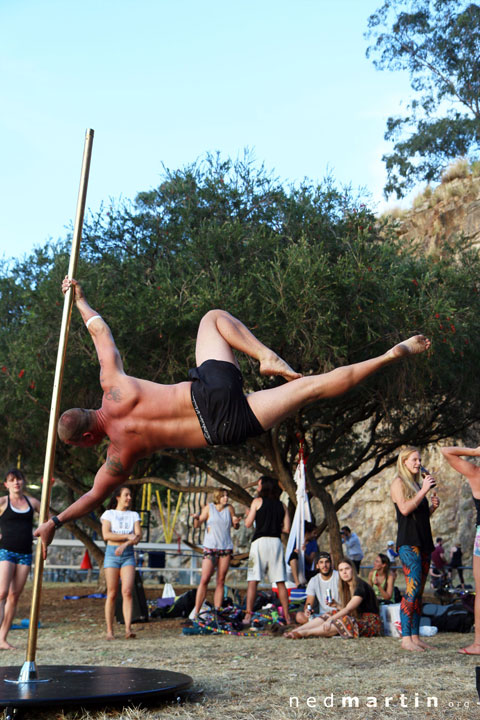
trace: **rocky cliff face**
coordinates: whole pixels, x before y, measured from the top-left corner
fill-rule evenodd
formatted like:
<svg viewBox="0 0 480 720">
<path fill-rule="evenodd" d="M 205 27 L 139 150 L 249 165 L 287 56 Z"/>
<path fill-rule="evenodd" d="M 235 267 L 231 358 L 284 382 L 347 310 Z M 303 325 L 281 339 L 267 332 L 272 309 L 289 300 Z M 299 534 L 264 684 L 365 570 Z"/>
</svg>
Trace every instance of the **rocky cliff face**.
<svg viewBox="0 0 480 720">
<path fill-rule="evenodd" d="M 400 238 L 411 239 L 418 241 L 422 244 L 427 252 L 432 252 L 441 247 L 444 242 L 453 236 L 463 234 L 474 247 L 480 247 L 480 178 L 469 175 L 464 178 L 457 178 L 442 184 L 434 191 L 427 190 L 415 200 L 413 209 L 396 214 L 397 220 L 397 231 Z"/>
</svg>

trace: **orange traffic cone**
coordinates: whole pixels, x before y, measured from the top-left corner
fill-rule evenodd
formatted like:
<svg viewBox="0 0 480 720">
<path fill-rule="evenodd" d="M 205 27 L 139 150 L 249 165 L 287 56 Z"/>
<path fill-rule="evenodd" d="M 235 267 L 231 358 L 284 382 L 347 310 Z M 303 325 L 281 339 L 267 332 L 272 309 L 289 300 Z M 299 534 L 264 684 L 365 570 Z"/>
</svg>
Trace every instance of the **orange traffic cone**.
<svg viewBox="0 0 480 720">
<path fill-rule="evenodd" d="M 85 570 L 90 570 L 93 568 L 88 551 L 89 550 L 86 550 L 81 563 L 80 568 L 80 569 Z"/>
</svg>

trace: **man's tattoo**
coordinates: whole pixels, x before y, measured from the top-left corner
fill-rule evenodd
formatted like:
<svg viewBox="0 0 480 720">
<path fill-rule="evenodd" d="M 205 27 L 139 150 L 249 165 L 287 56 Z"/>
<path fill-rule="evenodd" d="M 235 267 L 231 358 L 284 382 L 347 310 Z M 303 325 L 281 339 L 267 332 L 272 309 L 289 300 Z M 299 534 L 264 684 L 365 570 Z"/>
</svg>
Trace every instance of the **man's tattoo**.
<svg viewBox="0 0 480 720">
<path fill-rule="evenodd" d="M 124 473 L 124 469 L 121 461 L 119 458 L 112 456 L 107 457 L 106 464 L 106 469 L 110 475 L 116 476 L 120 475 Z"/>
<path fill-rule="evenodd" d="M 111 387 L 105 395 L 106 399 L 111 400 L 117 403 L 121 401 L 121 392 L 119 388 L 117 387 Z"/>
</svg>

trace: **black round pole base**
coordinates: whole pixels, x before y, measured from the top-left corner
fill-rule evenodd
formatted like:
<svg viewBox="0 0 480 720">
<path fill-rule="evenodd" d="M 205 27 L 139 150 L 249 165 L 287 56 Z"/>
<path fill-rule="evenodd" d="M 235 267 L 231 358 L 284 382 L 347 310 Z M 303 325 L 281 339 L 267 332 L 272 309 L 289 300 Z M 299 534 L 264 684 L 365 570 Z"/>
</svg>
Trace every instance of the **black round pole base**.
<svg viewBox="0 0 480 720">
<path fill-rule="evenodd" d="M 188 689 L 192 683 L 192 678 L 184 674 L 165 670 L 125 667 L 75 666 L 46 665 L 38 667 L 38 679 L 43 682 L 17 682 L 20 668 L 11 666 L 0 668 L 0 708 L 18 710 L 30 708 L 45 709 L 53 706 L 60 707 L 111 704 L 137 704 L 170 698 Z"/>
</svg>

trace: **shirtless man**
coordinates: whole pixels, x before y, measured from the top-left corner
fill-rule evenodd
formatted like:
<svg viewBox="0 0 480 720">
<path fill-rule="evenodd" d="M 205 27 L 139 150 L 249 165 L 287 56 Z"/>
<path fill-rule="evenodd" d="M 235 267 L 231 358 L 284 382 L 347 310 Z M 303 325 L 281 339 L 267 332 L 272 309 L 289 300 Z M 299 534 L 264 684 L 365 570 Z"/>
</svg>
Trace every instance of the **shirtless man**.
<svg viewBox="0 0 480 720">
<path fill-rule="evenodd" d="M 210 310 L 200 321 L 196 345 L 197 368 L 189 373 L 192 380 L 171 385 L 164 385 L 128 376 L 124 371 L 122 361 L 108 325 L 89 305 L 81 287 L 76 280 L 66 277 L 62 284 L 63 293 L 73 286 L 76 305 L 93 339 L 100 365 L 100 383 L 104 394 L 101 408 L 97 410 L 73 408 L 61 416 L 58 426 L 59 437 L 68 444 L 82 447 L 96 445 L 107 435 L 110 441 L 106 461 L 97 472 L 92 489 L 62 512 L 39 527 L 34 534 L 42 540 L 44 556 L 57 528 L 63 524 L 87 514 L 101 503 L 117 486 L 126 483 L 136 461 L 163 448 L 197 448 L 221 444 L 237 444 L 268 430 L 305 405 L 317 400 L 341 395 L 381 368 L 409 355 L 423 352 L 430 347 L 430 341 L 422 335 L 417 335 L 397 345 L 381 356 L 323 374 L 303 377 L 261 342 L 238 320 L 223 310 Z M 287 382 L 281 386 L 256 392 L 244 397 L 242 389 L 242 379 L 233 351 L 238 350 L 259 361 L 261 374 L 282 376 Z"/>
<path fill-rule="evenodd" d="M 459 654 L 472 655 L 480 655 L 480 467 L 462 458 L 465 457 L 480 457 L 480 447 L 475 448 L 459 447 L 442 447 L 440 449 L 442 454 L 453 469 L 460 473 L 466 478 L 470 485 L 476 510 L 476 533 L 473 551 L 473 571 L 475 586 L 474 617 L 475 621 L 474 630 L 475 630 L 474 641 L 469 645 L 458 650 Z"/>
</svg>

